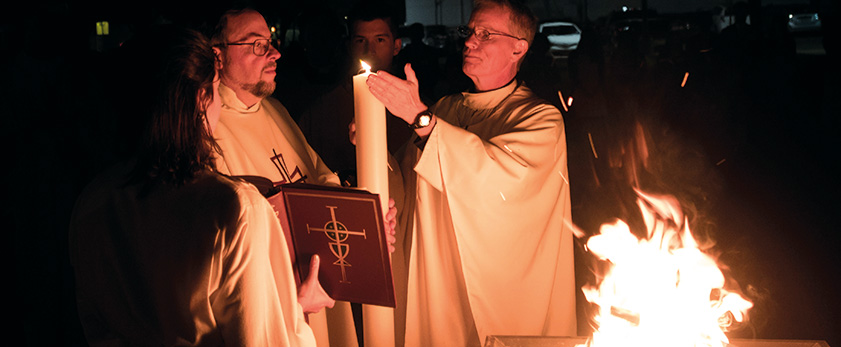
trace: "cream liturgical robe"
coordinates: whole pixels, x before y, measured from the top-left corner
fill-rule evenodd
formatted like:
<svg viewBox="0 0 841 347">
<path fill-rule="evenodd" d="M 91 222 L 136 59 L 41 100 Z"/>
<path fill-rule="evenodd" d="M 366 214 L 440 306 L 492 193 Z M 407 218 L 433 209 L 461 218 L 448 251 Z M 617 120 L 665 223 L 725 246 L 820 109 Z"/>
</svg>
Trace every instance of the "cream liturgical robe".
<svg viewBox="0 0 841 347">
<path fill-rule="evenodd" d="M 77 201 L 70 224 L 69 249 L 77 287 L 76 293 L 80 319 L 88 342 L 93 346 L 315 346 L 316 342 L 298 302 L 288 247 L 273 209 L 266 199 L 251 185 L 212 173 L 201 173 L 195 180 L 176 188 L 161 184 L 141 197 L 139 185 L 127 183 L 133 164 L 112 167 L 88 185 Z"/>
<path fill-rule="evenodd" d="M 308 183 L 340 186 L 338 177 L 326 166 L 316 152 L 309 146 L 300 130 L 292 119 L 283 105 L 276 99 L 268 97 L 248 108 L 236 96 L 235 91 L 220 83 L 219 90 L 222 106 L 219 123 L 214 131 L 214 137 L 222 150 L 222 157 L 217 159 L 217 167 L 220 172 L 231 175 L 258 175 L 271 179 L 275 185 L 294 182 L 303 178 Z"/>
<path fill-rule="evenodd" d="M 223 103 L 220 118 L 214 133 L 214 137 L 222 150 L 222 156 L 217 158 L 217 169 L 222 173 L 230 175 L 255 175 L 268 178 L 276 185 L 302 180 L 307 183 L 337 186 L 341 185 L 339 179 L 324 163 L 316 152 L 312 149 L 284 106 L 276 99 L 269 97 L 250 107 L 240 101 L 233 90 L 221 83 L 218 92 Z M 323 347 L 340 343 L 350 346 L 356 346 L 356 338 L 349 304 L 338 301 L 333 309 L 326 308 L 320 312 L 308 315 L 310 324 L 314 332 L 319 346 Z M 331 326 L 328 332 L 328 319 Z"/>
<path fill-rule="evenodd" d="M 575 336 L 574 274 L 566 143 L 562 115 L 555 107 L 538 98 L 525 86 L 513 82 L 501 89 L 480 93 L 464 93 L 445 97 L 430 109 L 440 119 L 421 150 L 410 144 L 403 161 L 407 194 L 407 202 L 416 204 L 411 220 L 413 233 L 410 258 L 406 326 L 406 346 L 465 346 L 480 345 L 488 335 L 534 335 Z"/>
</svg>

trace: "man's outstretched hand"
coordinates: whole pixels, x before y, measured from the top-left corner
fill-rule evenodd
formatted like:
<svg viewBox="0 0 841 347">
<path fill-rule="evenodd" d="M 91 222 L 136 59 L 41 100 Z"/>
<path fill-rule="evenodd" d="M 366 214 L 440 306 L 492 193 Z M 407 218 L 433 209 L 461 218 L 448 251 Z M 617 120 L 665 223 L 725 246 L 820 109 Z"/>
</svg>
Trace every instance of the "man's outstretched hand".
<svg viewBox="0 0 841 347">
<path fill-rule="evenodd" d="M 427 106 L 422 102 L 420 97 L 417 77 L 410 64 L 405 64 L 404 71 L 408 79 L 404 80 L 394 76 L 385 71 L 379 71 L 375 74 L 370 74 L 366 81 L 372 94 L 383 103 L 386 108 L 394 115 L 404 120 L 407 124 L 411 124 L 419 113 L 427 109 Z"/>
<path fill-rule="evenodd" d="M 310 270 L 307 278 L 302 284 L 298 292 L 298 301 L 302 306 L 304 313 L 316 313 L 325 307 L 331 308 L 334 306 L 335 302 L 324 290 L 318 279 L 318 273 L 320 265 L 320 259 L 318 255 L 313 255 L 310 264 Z"/>
</svg>

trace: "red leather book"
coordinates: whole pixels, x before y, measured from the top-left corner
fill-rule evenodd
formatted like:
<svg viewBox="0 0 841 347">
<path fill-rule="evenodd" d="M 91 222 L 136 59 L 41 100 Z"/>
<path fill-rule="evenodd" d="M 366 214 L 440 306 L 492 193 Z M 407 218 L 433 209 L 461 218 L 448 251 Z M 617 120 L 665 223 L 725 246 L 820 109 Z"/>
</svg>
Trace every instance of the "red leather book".
<svg viewBox="0 0 841 347">
<path fill-rule="evenodd" d="M 258 186 L 275 209 L 285 233 L 298 283 L 307 277 L 312 254 L 318 254 L 321 260 L 319 279 L 325 290 L 333 299 L 357 303 L 394 307 L 395 302 L 391 268 L 379 195 L 360 189 L 324 186 L 302 183 L 291 183 L 269 188 Z M 253 178 L 245 178 L 253 182 Z"/>
</svg>

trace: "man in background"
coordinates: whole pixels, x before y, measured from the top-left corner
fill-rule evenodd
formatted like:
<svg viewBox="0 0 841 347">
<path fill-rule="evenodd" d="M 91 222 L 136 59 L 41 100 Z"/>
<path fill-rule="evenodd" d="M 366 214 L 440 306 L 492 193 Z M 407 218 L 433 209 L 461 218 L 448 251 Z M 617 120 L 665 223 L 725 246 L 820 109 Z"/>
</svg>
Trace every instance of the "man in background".
<svg viewBox="0 0 841 347">
<path fill-rule="evenodd" d="M 334 88 L 311 102 L 309 106 L 304 108 L 298 122 L 303 133 L 311 145 L 322 157 L 327 165 L 338 173 L 345 185 L 354 185 L 355 181 L 356 156 L 355 147 L 347 140 L 348 126 L 354 119 L 352 76 L 361 72 L 360 59 L 371 66 L 372 71 L 385 71 L 394 72 L 393 63 L 395 56 L 400 52 L 402 43 L 397 36 L 397 26 L 390 8 L 382 4 L 374 2 L 362 2 L 351 10 L 346 21 L 350 33 L 348 43 L 352 64 L 343 81 Z M 400 120 L 389 117 L 387 124 L 389 152 L 393 152 L 409 138 L 411 131 Z"/>
</svg>

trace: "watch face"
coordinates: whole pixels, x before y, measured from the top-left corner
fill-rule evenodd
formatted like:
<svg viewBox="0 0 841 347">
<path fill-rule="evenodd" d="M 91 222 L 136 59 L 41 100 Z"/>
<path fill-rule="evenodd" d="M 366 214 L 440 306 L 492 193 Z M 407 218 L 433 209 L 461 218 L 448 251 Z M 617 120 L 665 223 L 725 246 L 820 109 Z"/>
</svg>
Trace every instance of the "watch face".
<svg viewBox="0 0 841 347">
<path fill-rule="evenodd" d="M 429 125 L 431 120 L 431 117 L 428 115 L 421 115 L 418 120 L 418 125 L 422 126 L 424 127 Z"/>
<path fill-rule="evenodd" d="M 413 124 L 411 124 L 411 128 L 418 129 L 426 127 L 430 125 L 432 116 L 431 113 L 427 112 L 423 112 L 417 116 Z"/>
</svg>

